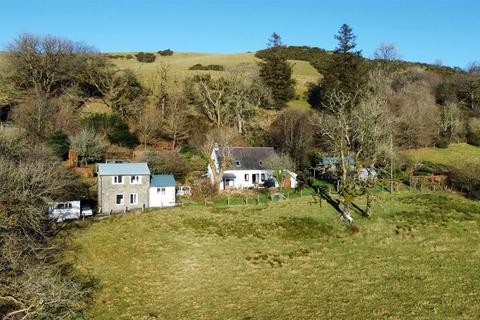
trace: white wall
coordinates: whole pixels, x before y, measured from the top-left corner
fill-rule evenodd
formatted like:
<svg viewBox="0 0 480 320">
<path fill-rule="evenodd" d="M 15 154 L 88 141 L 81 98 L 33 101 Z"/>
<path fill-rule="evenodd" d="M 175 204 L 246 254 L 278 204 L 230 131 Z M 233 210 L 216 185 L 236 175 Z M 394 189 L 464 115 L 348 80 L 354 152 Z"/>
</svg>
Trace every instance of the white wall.
<svg viewBox="0 0 480 320">
<path fill-rule="evenodd" d="M 240 189 L 253 187 L 254 185 L 252 177 L 253 174 L 257 174 L 259 175 L 259 179 L 257 180 L 257 184 L 263 184 L 271 176 L 268 171 L 264 170 L 227 170 L 223 173 L 225 174 L 232 174 L 236 176 L 236 178 L 234 181 L 234 188 Z M 265 180 L 261 182 L 261 174 L 265 174 Z M 245 174 L 246 174 L 250 175 L 248 181 L 245 181 Z M 222 181 L 220 188 L 222 190 L 224 189 L 223 180 Z"/>
<path fill-rule="evenodd" d="M 149 203 L 150 208 L 157 207 L 167 207 L 174 206 L 175 204 L 175 187 L 165 187 L 165 194 L 162 194 L 162 192 L 157 192 L 158 187 L 150 187 L 149 190 Z"/>
</svg>

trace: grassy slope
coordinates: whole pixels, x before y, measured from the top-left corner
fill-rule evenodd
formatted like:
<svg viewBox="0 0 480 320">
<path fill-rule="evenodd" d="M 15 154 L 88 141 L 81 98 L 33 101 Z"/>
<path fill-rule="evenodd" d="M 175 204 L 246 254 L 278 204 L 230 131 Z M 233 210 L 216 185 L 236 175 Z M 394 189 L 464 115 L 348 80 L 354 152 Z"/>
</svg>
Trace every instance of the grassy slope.
<svg viewBox="0 0 480 320">
<path fill-rule="evenodd" d="M 99 278 L 99 290 L 92 307 L 87 313 L 87 318 L 106 319 L 318 319 L 326 318 L 348 319 L 437 319 L 454 318 L 475 319 L 480 313 L 480 277 L 477 272 L 480 262 L 480 205 L 453 195 L 415 195 L 404 193 L 394 199 L 388 198 L 377 206 L 377 215 L 370 220 L 358 218 L 359 232 L 354 234 L 343 224 L 338 223 L 330 206 L 321 208 L 307 203 L 308 198 L 268 206 L 232 208 L 228 209 L 199 207 L 170 209 L 142 214 L 134 214 L 91 223 L 73 232 L 72 251 L 66 256 L 79 270 Z"/>
<path fill-rule="evenodd" d="M 424 161 L 457 167 L 461 167 L 468 164 L 475 165 L 480 165 L 480 147 L 469 145 L 464 143 L 462 144 L 454 144 L 445 149 L 441 148 L 424 148 L 406 151 L 403 153 L 414 160 L 420 161 Z"/>
<path fill-rule="evenodd" d="M 193 75 L 200 71 L 194 71 L 188 70 L 192 65 L 199 64 L 207 65 L 212 64 L 219 64 L 224 66 L 228 69 L 240 64 L 253 64 L 260 60 L 255 57 L 255 53 L 222 54 L 194 53 L 176 52 L 171 56 L 161 56 L 157 54 L 156 59 L 154 63 L 141 63 L 133 59 L 111 59 L 119 68 L 129 68 L 133 70 L 138 74 L 140 78 L 146 77 L 158 68 L 159 64 L 164 63 L 168 63 L 174 79 L 181 81 L 187 76 Z M 319 76 L 317 70 L 311 66 L 309 62 L 305 61 L 290 61 L 293 66 L 293 74 L 294 78 L 297 82 L 297 93 L 302 96 L 306 89 L 307 82 L 316 82 Z M 291 104 L 303 106 L 309 105 L 303 100 L 294 100 Z M 211 74 L 216 75 L 220 75 L 224 72 L 212 71 Z M 125 55 L 129 53 L 112 53 L 112 55 L 119 54 Z"/>
</svg>

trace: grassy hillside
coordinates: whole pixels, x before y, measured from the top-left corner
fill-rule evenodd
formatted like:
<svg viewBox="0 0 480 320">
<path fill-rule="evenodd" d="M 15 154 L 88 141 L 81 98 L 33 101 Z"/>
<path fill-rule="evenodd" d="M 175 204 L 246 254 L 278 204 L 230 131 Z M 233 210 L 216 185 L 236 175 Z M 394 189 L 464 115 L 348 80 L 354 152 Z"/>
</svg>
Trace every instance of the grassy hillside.
<svg viewBox="0 0 480 320">
<path fill-rule="evenodd" d="M 181 80 L 188 76 L 198 73 L 199 71 L 187 70 L 192 66 L 196 64 L 208 65 L 211 64 L 218 64 L 224 66 L 227 70 L 241 64 L 255 64 L 259 59 L 255 57 L 255 53 L 221 54 L 176 52 L 171 56 L 162 56 L 156 53 L 156 60 L 152 63 L 141 63 L 134 59 L 111 59 L 114 64 L 121 68 L 129 68 L 133 70 L 138 74 L 140 78 L 147 77 L 158 68 L 161 63 L 168 63 L 172 74 L 173 78 L 177 80 Z M 294 78 L 297 82 L 297 93 L 302 96 L 305 91 L 307 82 L 316 82 L 319 76 L 318 71 L 310 65 L 308 61 L 291 60 L 293 67 L 293 74 Z M 130 54 L 134 55 L 136 53 L 110 53 L 110 55 L 125 55 Z M 225 72 L 211 71 L 211 75 L 220 75 Z"/>
<path fill-rule="evenodd" d="M 480 278 L 477 273 L 480 262 L 480 204 L 449 194 L 420 194 L 402 193 L 393 197 L 388 196 L 376 206 L 376 215 L 370 219 L 358 218 L 358 228 L 350 228 L 336 220 L 336 215 L 330 207 L 308 204 L 308 198 L 266 206 L 218 208 L 198 207 L 168 209 L 141 214 L 137 213 L 95 222 L 85 222 L 72 232 L 71 249 L 66 257 L 77 269 L 98 279 L 98 291 L 85 318 L 98 319 L 396 319 L 475 319 L 480 313 Z"/>
<path fill-rule="evenodd" d="M 480 165 L 480 147 L 477 147 L 463 143 L 461 144 L 453 144 L 446 148 L 424 148 L 413 150 L 404 151 L 403 153 L 413 160 L 420 161 L 426 161 L 434 163 L 456 167 L 462 167 L 469 164 L 474 165 Z"/>
</svg>

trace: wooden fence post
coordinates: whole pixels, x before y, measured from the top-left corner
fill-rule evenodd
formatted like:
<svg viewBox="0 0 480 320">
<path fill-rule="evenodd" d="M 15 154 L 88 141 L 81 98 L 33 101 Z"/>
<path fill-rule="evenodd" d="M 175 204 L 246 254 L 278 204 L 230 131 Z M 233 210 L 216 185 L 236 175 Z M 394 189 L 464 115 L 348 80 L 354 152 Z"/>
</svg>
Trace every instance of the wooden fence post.
<svg viewBox="0 0 480 320">
<path fill-rule="evenodd" d="M 227 197 L 227 206 L 231 205 L 230 204 L 230 199 L 228 195 Z"/>
<path fill-rule="evenodd" d="M 258 194 L 257 196 L 257 205 L 261 204 L 260 203 L 260 199 Z"/>
</svg>

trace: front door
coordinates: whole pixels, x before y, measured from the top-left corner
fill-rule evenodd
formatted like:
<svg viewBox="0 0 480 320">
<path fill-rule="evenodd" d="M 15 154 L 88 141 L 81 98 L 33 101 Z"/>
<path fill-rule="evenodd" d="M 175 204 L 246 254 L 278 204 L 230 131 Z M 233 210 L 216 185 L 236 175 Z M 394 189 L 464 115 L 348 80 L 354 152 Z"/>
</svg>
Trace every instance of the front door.
<svg viewBox="0 0 480 320">
<path fill-rule="evenodd" d="M 259 181 L 259 174 L 252 174 L 252 182 L 253 184 L 257 184 Z"/>
</svg>

